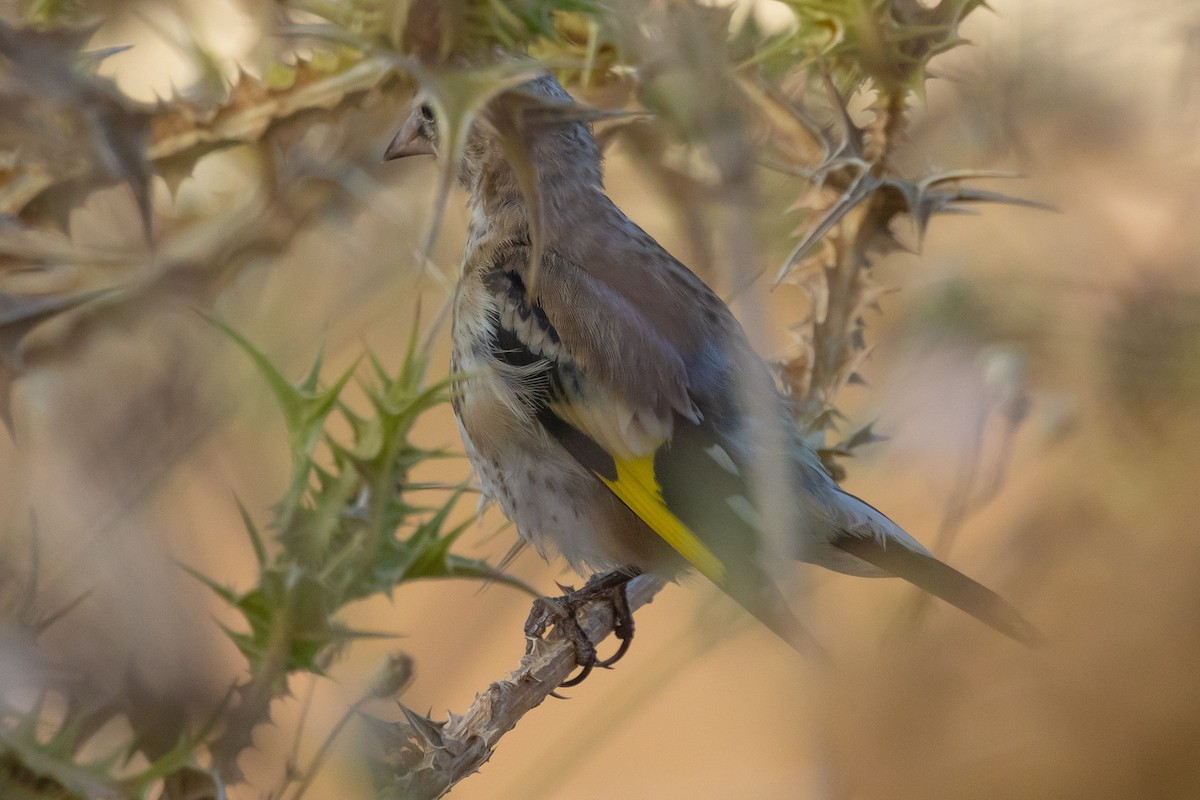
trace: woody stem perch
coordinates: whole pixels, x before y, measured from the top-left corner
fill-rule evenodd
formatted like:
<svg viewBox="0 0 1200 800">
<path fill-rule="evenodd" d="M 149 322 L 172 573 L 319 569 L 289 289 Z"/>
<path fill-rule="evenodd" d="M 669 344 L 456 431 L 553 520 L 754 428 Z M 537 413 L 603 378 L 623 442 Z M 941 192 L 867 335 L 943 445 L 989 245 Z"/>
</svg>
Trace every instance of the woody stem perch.
<svg viewBox="0 0 1200 800">
<path fill-rule="evenodd" d="M 434 723 L 406 709 L 408 724 L 402 723 L 403 735 L 413 752 L 407 752 L 393 763 L 404 799 L 431 800 L 444 796 L 455 784 L 479 770 L 490 758 L 501 738 L 517 724 L 524 715 L 538 706 L 555 691 L 577 666 L 572 643 L 556 628 L 543 639 L 534 640 L 532 651 L 523 657 L 515 672 L 487 687 L 462 715 L 450 713 L 448 723 Z M 614 632 L 612 603 L 597 599 L 578 612 L 579 624 L 592 642 L 600 642 Z M 634 611 L 651 601 L 666 582 L 649 574 L 632 579 L 626 590 L 630 609 Z"/>
</svg>

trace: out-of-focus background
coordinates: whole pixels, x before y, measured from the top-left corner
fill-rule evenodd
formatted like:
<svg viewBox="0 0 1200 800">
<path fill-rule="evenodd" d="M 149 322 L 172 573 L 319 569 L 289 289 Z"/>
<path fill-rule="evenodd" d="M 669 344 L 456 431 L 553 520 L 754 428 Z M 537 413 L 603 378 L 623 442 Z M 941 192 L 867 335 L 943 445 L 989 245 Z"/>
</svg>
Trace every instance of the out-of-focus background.
<svg viewBox="0 0 1200 800">
<path fill-rule="evenodd" d="M 1046 634 L 1047 646 L 1031 652 L 897 582 L 859 580 L 798 566 L 794 605 L 834 657 L 834 671 L 806 662 L 701 581 L 669 587 L 637 616 L 638 637 L 625 660 L 530 714 L 503 740 L 490 764 L 452 792 L 458 798 L 1066 798 L 1195 797 L 1200 791 L 1200 539 L 1192 533 L 1200 516 L 1200 241 L 1194 213 L 1200 198 L 1200 12 L 1186 0 L 997 0 L 966 18 L 960 33 L 971 42 L 934 60 L 894 158 L 908 173 L 965 168 L 1019 174 L 976 184 L 1050 205 L 1053 212 L 1003 204 L 973 205 L 974 215 L 935 216 L 922 237 L 897 218 L 896 235 L 915 250 L 874 258 L 873 281 L 887 290 L 865 319 L 870 355 L 837 400 L 843 434 L 869 423 L 888 440 L 855 450 L 844 482 L 964 571 L 1002 592 Z M 439 175 L 433 160 L 375 163 L 405 110 L 399 90 L 294 131 L 290 166 L 307 176 L 295 197 L 260 196 L 264 163 L 246 146 L 203 157 L 177 187 L 153 178 L 156 238 L 174 257 L 173 286 L 64 332 L 33 330 L 52 342 L 19 373 L 10 391 L 11 436 L 0 437 L 6 576 L 24 587 L 33 530 L 44 607 L 83 600 L 43 637 L 48 663 L 0 650 L 0 690 L 7 706 L 28 703 L 31 673 L 50 665 L 82 674 L 102 697 L 136 684 L 155 711 L 214 708 L 245 665 L 219 625 L 239 623 L 181 564 L 234 588 L 254 580 L 255 564 L 238 505 L 263 524 L 288 484 L 288 437 L 266 386 L 243 354 L 196 309 L 226 321 L 297 380 L 323 347 L 329 381 L 370 348 L 390 370 L 401 362 L 419 309 L 426 325 L 451 291 L 469 213 L 455 187 L 427 263 L 419 261 Z M 529 598 L 507 586 L 453 580 L 406 583 L 341 615 L 352 627 L 400 635 L 354 642 L 323 678 L 297 678 L 239 762 L 249 781 L 231 788 L 233 798 L 264 797 L 280 783 L 292 747 L 304 764 L 389 654 L 402 648 L 416 665 L 402 702 L 442 718 L 517 665 Z M 147 104 L 176 93 L 225 93 L 239 63 L 249 70 L 295 45 L 272 36 L 272 3 L 110 3 L 88 49 L 131 44 L 99 67 L 128 95 Z M 39 294 L 153 274 L 155 263 L 130 186 L 120 181 L 70 210 L 71 243 L 89 257 L 5 272 L 2 291 Z M 671 182 L 646 169 L 632 137 L 619 137 L 607 153 L 607 189 L 633 219 L 730 297 L 739 278 Z M 782 212 L 803 188 L 799 178 L 764 169 L 758 176 L 761 290 L 736 297 L 740 313 L 767 303 L 770 324 L 756 323 L 767 356 L 786 355 L 789 326 L 806 314 L 808 294 L 788 283 L 765 295 L 804 218 Z M 351 724 L 309 791 L 311 798 L 369 797 L 371 786 L 356 757 L 367 734 Z M 498 562 L 516 533 L 491 509 L 456 542 L 459 553 Z M 578 579 L 527 551 L 510 569 L 543 592 Z M 427 446 L 459 447 L 448 405 L 424 415 L 413 436 Z M 455 482 L 469 473 L 458 457 L 421 466 L 423 480 Z M 743 3 L 762 26 L 790 24 L 782 3 Z M 434 345 L 432 373 L 446 373 L 445 331 Z M 398 719 L 394 701 L 371 701 L 371 714 Z M 322 175 L 322 158 L 337 153 L 338 175 Z"/>
</svg>

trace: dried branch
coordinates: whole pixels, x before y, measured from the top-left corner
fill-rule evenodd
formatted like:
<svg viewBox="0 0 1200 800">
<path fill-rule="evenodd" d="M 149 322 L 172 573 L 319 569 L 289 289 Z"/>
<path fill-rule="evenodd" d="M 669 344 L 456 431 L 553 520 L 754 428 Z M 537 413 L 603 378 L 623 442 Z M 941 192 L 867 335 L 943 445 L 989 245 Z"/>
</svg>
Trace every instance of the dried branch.
<svg viewBox="0 0 1200 800">
<path fill-rule="evenodd" d="M 397 74 L 395 57 L 385 54 L 350 58 L 319 66 L 310 61 L 300 61 L 294 66 L 277 65 L 264 82 L 243 73 L 229 89 L 228 94 L 219 105 L 203 105 L 178 96 L 161 102 L 154 109 L 142 109 L 147 128 L 144 156 L 174 189 L 191 172 L 199 158 L 214 150 L 237 144 L 260 142 L 274 126 L 307 112 L 319 111 L 333 114 L 353 107 Z M 0 169 L 0 213 L 19 217 L 35 200 L 54 187 L 83 177 L 84 167 L 68 161 L 48 159 L 34 160 L 23 158 Z M 138 155 L 128 157 L 140 163 L 144 151 L 139 144 Z M 91 191 L 105 182 L 95 179 L 88 185 Z M 103 141 L 121 140 L 116 133 Z M 111 93 L 129 104 L 114 88 Z"/>
<path fill-rule="evenodd" d="M 522 717 L 549 697 L 576 667 L 573 644 L 556 628 L 543 639 L 534 639 L 531 652 L 523 657 L 517 669 L 507 678 L 495 682 L 482 692 L 462 715 L 451 713 L 447 722 L 435 722 L 406 708 L 407 722 L 387 726 L 385 737 L 393 743 L 384 757 L 384 765 L 393 778 L 378 796 L 423 800 L 443 797 L 458 782 L 478 771 L 490 758 L 502 737 L 516 726 Z M 582 609 L 576 618 L 591 641 L 600 642 L 613 631 L 612 604 L 596 600 Z M 630 608 L 635 611 L 651 601 L 664 584 L 662 579 L 646 575 L 629 582 L 627 592 Z"/>
</svg>

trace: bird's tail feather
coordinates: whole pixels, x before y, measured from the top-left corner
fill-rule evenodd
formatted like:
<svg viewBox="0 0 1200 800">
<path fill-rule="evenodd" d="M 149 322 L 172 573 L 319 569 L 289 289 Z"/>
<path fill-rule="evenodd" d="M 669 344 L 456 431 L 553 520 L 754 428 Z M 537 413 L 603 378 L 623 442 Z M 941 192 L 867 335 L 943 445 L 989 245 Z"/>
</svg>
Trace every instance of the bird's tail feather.
<svg viewBox="0 0 1200 800">
<path fill-rule="evenodd" d="M 762 576 L 764 580 L 750 587 L 736 582 L 722 586 L 723 591 L 795 650 L 803 655 L 811 657 L 818 663 L 827 666 L 833 663 L 827 650 L 797 618 L 777 586 L 767 576 Z"/>
<path fill-rule="evenodd" d="M 1041 645 L 1042 638 L 1035 628 L 1001 596 L 926 552 L 912 550 L 894 539 L 882 539 L 871 536 L 861 536 L 847 533 L 833 542 L 836 547 L 892 575 L 903 579 L 955 606 L 1009 637 L 1031 646 Z"/>
</svg>

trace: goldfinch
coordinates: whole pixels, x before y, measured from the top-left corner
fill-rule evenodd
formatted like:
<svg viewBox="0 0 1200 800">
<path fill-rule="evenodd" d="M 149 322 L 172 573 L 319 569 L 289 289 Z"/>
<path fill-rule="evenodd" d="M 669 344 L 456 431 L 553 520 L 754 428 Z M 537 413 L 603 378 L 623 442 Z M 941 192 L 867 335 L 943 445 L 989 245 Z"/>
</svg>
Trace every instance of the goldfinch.
<svg viewBox="0 0 1200 800">
<path fill-rule="evenodd" d="M 453 403 L 463 441 L 486 495 L 496 501 L 524 540 L 546 558 L 557 552 L 580 574 L 601 573 L 588 587 L 605 592 L 640 572 L 673 578 L 694 569 L 795 645 L 804 638 L 766 569 L 781 548 L 768 546 L 751 476 L 765 465 L 784 471 L 791 520 L 785 555 L 855 576 L 900 576 L 1019 641 L 1033 643 L 1035 630 L 1003 598 L 939 560 L 882 512 L 839 488 L 795 427 L 770 373 L 727 306 L 702 281 L 617 208 L 604 191 L 599 151 L 589 124 L 557 80 L 547 74 L 495 98 L 470 131 L 457 176 L 470 195 L 471 223 L 453 306 L 452 369 L 465 376 Z M 417 105 L 385 152 L 385 159 L 439 152 L 438 120 L 429 105 Z M 595 653 L 582 641 L 580 663 L 590 668 Z M 521 148 L 524 173 L 510 160 L 515 142 Z"/>
</svg>

